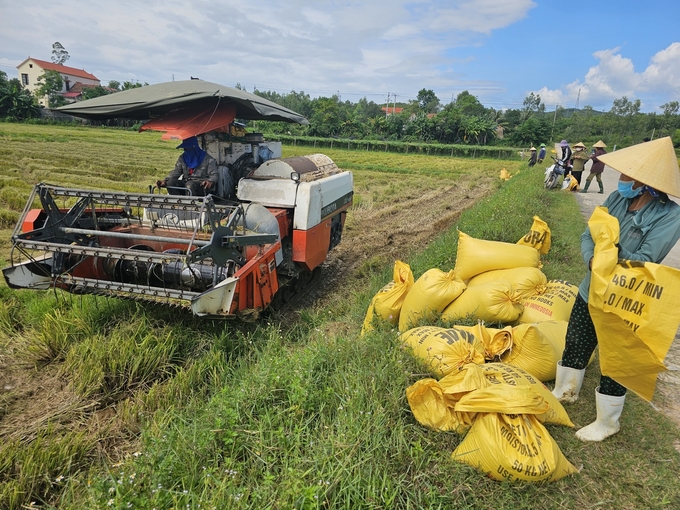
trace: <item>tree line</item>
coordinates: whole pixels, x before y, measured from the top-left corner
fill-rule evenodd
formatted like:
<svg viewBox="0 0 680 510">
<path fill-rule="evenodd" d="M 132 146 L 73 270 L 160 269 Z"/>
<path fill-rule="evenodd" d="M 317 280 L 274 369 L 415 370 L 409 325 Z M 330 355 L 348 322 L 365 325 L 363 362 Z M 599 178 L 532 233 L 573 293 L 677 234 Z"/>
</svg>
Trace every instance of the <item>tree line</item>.
<svg viewBox="0 0 680 510">
<path fill-rule="evenodd" d="M 641 102 L 624 97 L 614 100 L 610 111 L 600 112 L 587 105 L 580 109 L 559 108 L 548 112 L 539 95 L 531 93 L 525 98 L 521 108 L 500 110 L 485 107 L 475 96 L 465 90 L 445 106 L 431 89 L 421 89 L 415 100 L 383 104 L 361 98 L 358 102 L 342 101 L 337 95 L 313 98 L 301 90 L 283 94 L 255 89 L 255 94 L 304 115 L 310 121 L 307 126 L 267 122 L 266 132 L 291 135 L 356 140 L 490 146 L 525 147 L 567 139 L 572 142 L 582 141 L 587 144 L 602 139 L 609 145 L 627 146 L 651 138 L 670 135 L 680 148 L 680 106 L 678 101 L 671 101 L 661 106 L 662 114 L 640 112 Z M 62 88 L 61 77 L 57 71 L 46 71 L 34 96 L 16 78 L 8 79 L 7 74 L 0 70 L 0 120 L 21 121 L 41 116 L 37 97 L 48 96 L 50 109 L 65 103 L 59 92 Z M 89 87 L 83 90 L 83 100 L 124 90 L 144 86 L 139 83 L 110 81 L 107 86 Z M 257 130 L 263 126 L 251 121 L 250 126 Z"/>
</svg>

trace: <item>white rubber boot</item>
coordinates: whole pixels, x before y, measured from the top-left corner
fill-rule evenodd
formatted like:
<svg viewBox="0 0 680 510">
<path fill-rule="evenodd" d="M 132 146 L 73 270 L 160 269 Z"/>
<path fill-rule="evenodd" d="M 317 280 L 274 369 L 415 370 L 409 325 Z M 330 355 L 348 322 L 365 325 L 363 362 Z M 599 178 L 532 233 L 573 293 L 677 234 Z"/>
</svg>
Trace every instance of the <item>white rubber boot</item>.
<svg viewBox="0 0 680 510">
<path fill-rule="evenodd" d="M 560 402 L 567 403 L 575 403 L 578 399 L 580 390 L 584 379 L 585 369 L 576 369 L 562 366 L 561 359 L 557 364 L 555 386 L 552 393 Z"/>
<path fill-rule="evenodd" d="M 619 420 L 624 406 L 625 396 L 615 396 L 605 395 L 598 392 L 599 386 L 596 390 L 596 399 L 597 417 L 596 421 L 587 426 L 582 428 L 576 432 L 577 438 L 583 441 L 589 441 L 598 442 L 618 432 L 620 428 Z"/>
</svg>

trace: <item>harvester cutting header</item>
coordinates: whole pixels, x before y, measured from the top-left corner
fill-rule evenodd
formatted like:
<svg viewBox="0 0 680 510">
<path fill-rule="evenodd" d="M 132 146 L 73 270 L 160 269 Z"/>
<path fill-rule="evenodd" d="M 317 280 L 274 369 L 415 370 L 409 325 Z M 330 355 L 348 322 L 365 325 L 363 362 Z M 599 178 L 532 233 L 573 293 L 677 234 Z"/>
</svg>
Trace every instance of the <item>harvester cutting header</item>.
<svg viewBox="0 0 680 510">
<path fill-rule="evenodd" d="M 141 129 L 164 131 L 163 139 L 185 140 L 196 135 L 202 150 L 216 160 L 218 180 L 206 197 L 193 195 L 186 189 L 168 195 L 149 185 L 148 194 L 66 188 L 44 183 L 36 185 L 13 233 L 11 265 L 2 270 L 9 287 L 42 290 L 56 288 L 77 294 L 95 294 L 135 299 L 189 308 L 197 315 L 207 317 L 230 317 L 266 308 L 276 296 L 283 298 L 295 292 L 318 272 L 330 250 L 340 242 L 346 215 L 353 198 L 353 174 L 339 169 L 329 157 L 319 154 L 282 160 L 281 142 L 266 141 L 260 133 L 245 133 L 235 120 L 264 120 L 308 123 L 303 116 L 248 92 L 198 80 L 191 80 L 137 88 L 62 107 L 59 111 L 95 120 L 118 118 L 148 120 Z M 31 209 L 36 198 L 42 208 Z"/>
</svg>

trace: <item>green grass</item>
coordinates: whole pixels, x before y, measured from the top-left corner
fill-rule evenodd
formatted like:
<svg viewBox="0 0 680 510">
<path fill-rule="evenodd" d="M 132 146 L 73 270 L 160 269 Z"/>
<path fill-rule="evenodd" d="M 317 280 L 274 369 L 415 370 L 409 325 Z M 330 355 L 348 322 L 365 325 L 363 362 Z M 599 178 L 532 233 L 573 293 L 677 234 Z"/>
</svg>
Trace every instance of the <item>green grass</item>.
<svg viewBox="0 0 680 510">
<path fill-rule="evenodd" d="M 359 333 L 370 298 L 391 278 L 393 263 L 373 254 L 362 267 L 359 278 L 345 280 L 341 297 L 324 309 L 300 309 L 297 321 L 282 323 L 274 315 L 252 324 L 201 321 L 175 311 L 121 301 L 49 293 L 15 292 L 0 286 L 0 370 L 21 368 L 37 376 L 56 373 L 76 402 L 75 410 L 27 427 L 31 434 L 0 437 L 0 507 L 19 508 L 32 502 L 60 508 L 411 508 L 668 508 L 680 507 L 680 455 L 672 445 L 680 440 L 678 428 L 634 395 L 628 395 L 620 433 L 599 444 L 580 443 L 570 428 L 547 427 L 567 458 L 582 471 L 552 484 L 498 483 L 449 458 L 462 437 L 425 429 L 414 420 L 406 400 L 405 388 L 428 375 L 399 345 L 393 328 L 382 327 L 360 339 Z M 515 243 L 530 229 L 534 215 L 540 216 L 552 229 L 552 251 L 542 259 L 546 276 L 578 283 L 584 274 L 578 241 L 585 224 L 571 193 L 542 190 L 542 171 L 507 166 L 515 176 L 462 215 L 454 227 L 407 261 L 417 277 L 434 266 L 448 271 L 455 265 L 458 229 L 474 237 Z M 96 164 L 109 168 L 106 161 L 127 152 L 141 167 L 133 180 L 118 183 L 109 176 L 92 186 L 139 189 L 153 176 L 163 175 L 177 153 L 155 135 L 108 130 L 16 125 L 0 124 L 1 136 L 14 159 L 6 169 L 17 182 L 26 182 L 26 191 L 42 177 L 19 172 L 17 144 L 25 144 L 23 156 L 29 164 L 40 157 L 31 146 L 58 142 L 59 155 L 44 156 L 61 177 L 68 178 L 65 141 L 83 141 L 81 153 L 112 151 Z M 455 185 L 469 172 L 497 172 L 498 161 L 457 159 L 325 150 L 342 168 L 353 166 L 360 201 L 352 214 L 359 214 L 368 203 L 383 206 L 416 191 L 413 186 Z M 599 373 L 595 365 L 588 370 L 580 402 L 566 408 L 578 428 L 594 420 L 594 391 Z M 0 402 L 0 428 L 11 403 L 4 393 Z M 77 156 L 75 163 L 86 175 L 87 158 Z M 285 147 L 287 157 L 301 149 Z M 56 150 L 55 146 L 39 145 L 41 150 Z"/>
</svg>

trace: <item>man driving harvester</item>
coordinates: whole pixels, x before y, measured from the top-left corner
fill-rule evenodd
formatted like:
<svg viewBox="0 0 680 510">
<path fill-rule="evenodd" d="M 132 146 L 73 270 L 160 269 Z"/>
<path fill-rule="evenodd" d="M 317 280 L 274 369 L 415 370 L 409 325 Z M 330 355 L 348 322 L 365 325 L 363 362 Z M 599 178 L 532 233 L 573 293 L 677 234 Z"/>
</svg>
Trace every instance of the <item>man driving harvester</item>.
<svg viewBox="0 0 680 510">
<path fill-rule="evenodd" d="M 177 148 L 184 148 L 184 153 L 180 155 L 174 168 L 165 179 L 155 182 L 158 187 L 167 187 L 169 194 L 177 195 L 188 194 L 185 190 L 189 190 L 191 195 L 198 196 L 204 196 L 215 192 L 218 175 L 217 163 L 215 159 L 200 148 L 197 137 L 193 136 L 184 140 Z"/>
</svg>

